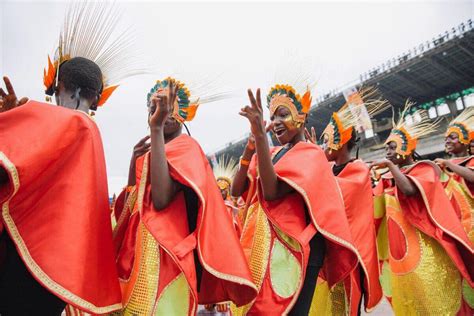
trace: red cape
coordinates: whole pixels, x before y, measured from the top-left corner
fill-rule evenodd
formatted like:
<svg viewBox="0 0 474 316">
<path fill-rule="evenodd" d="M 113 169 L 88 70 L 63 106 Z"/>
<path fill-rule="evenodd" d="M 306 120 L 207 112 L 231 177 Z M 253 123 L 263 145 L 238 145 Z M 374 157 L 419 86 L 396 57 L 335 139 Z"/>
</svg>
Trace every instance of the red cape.
<svg viewBox="0 0 474 316">
<path fill-rule="evenodd" d="M 361 264 L 365 279 L 364 286 L 365 293 L 364 297 L 366 310 L 370 311 L 379 303 L 383 296 L 382 289 L 379 280 L 379 266 L 377 253 L 376 236 L 375 226 L 373 222 L 373 215 L 374 209 L 372 189 L 370 175 L 370 171 L 367 165 L 359 159 L 355 161 L 348 163 L 336 178 L 343 194 L 346 213 L 354 243 L 358 250 L 362 259 Z M 353 279 L 357 284 L 361 283 L 359 275 L 354 275 Z M 354 310 L 358 310 L 358 300 L 354 304 Z M 357 274 L 360 271 L 356 270 Z"/>
<path fill-rule="evenodd" d="M 186 207 L 184 194 L 180 191 L 167 208 L 158 211 L 154 209 L 151 197 L 151 189 L 149 167 L 149 153 L 137 160 L 137 173 L 147 179 L 139 179 L 136 183 L 146 183 L 142 202 L 139 195 L 137 203 L 141 212 L 141 219 L 147 229 L 171 258 L 172 262 L 164 269 L 160 269 L 160 279 L 157 298 L 163 290 L 164 286 L 178 274 L 182 271 L 192 289 L 194 298 L 198 298 L 194 262 L 192 251 L 196 246 L 203 271 L 199 304 L 206 304 L 232 300 L 238 306 L 248 303 L 254 299 L 257 293 L 256 286 L 252 283 L 251 275 L 228 212 L 210 166 L 205 155 L 197 142 L 187 135 L 181 135 L 167 144 L 165 148 L 171 175 L 174 180 L 192 189 L 197 195 L 199 202 L 198 218 L 196 231 L 190 233 L 188 229 Z M 121 258 L 119 264 L 129 271 L 131 261 Z M 126 251 L 132 244 L 121 248 L 121 257 L 134 251 Z"/>
<path fill-rule="evenodd" d="M 316 145 L 304 142 L 299 142 L 284 155 L 274 166 L 278 178 L 291 186 L 296 192 L 292 193 L 277 201 L 265 201 L 259 186 L 258 192 L 261 203 L 270 221 L 288 235 L 297 240 L 303 245 L 308 245 L 311 238 L 318 231 L 326 238 L 326 256 L 322 270 L 324 277 L 331 286 L 346 278 L 357 265 L 359 254 L 353 242 L 345 212 L 342 194 L 323 151 Z M 305 219 L 305 208 L 309 211 L 311 223 L 306 226 Z M 250 173 L 256 176 L 256 160 L 254 159 Z M 305 264 L 306 266 L 309 253 L 305 253 Z"/>
<path fill-rule="evenodd" d="M 456 265 L 463 277 L 470 283 L 471 287 L 474 286 L 474 253 L 473 246 L 469 240 L 447 196 L 439 179 L 440 170 L 435 164 L 429 161 L 421 161 L 413 165 L 403 171 L 419 190 L 419 194 L 411 196 L 405 196 L 397 187 L 395 192 L 399 200 L 405 216 L 410 223 L 429 236 L 437 240 L 443 247 Z"/>
<path fill-rule="evenodd" d="M 105 164 L 100 134 L 95 123 L 84 113 L 33 101 L 22 106 L 0 114 L 0 165 L 9 172 L 9 183 L 0 189 L 0 202 L 3 208 L 2 221 L 15 244 L 20 255 L 31 273 L 43 286 L 66 302 L 90 313 L 105 313 L 121 308 L 121 295 L 115 266 Z"/>
</svg>

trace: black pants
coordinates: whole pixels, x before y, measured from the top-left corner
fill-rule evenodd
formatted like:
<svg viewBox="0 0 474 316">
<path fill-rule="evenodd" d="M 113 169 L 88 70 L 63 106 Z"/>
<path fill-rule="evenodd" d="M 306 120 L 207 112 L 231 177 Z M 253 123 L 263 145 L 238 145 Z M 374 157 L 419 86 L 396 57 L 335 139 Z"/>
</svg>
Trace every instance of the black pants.
<svg viewBox="0 0 474 316">
<path fill-rule="evenodd" d="M 190 233 L 196 231 L 198 213 L 199 207 L 199 203 L 198 198 L 196 194 L 192 189 L 188 187 L 184 187 L 184 193 L 187 213 L 188 225 Z M 197 287 L 198 292 L 200 292 L 200 288 L 202 276 L 203 268 L 200 262 L 198 254 L 196 249 L 194 249 L 193 252 L 195 267 L 196 271 Z"/>
<path fill-rule="evenodd" d="M 6 256 L 0 270 L 0 316 L 23 316 L 38 315 L 51 316 L 60 315 L 67 304 L 47 290 L 35 280 L 24 264 L 17 251 L 12 241 L 5 231 L 0 237 L 0 242 L 6 251 Z"/>
<path fill-rule="evenodd" d="M 325 255 L 325 243 L 324 238 L 319 232 L 310 240 L 310 255 L 303 285 L 300 293 L 296 302 L 289 315 L 299 316 L 308 315 L 311 305 L 313 296 L 316 286 L 319 271 L 323 264 Z"/>
</svg>

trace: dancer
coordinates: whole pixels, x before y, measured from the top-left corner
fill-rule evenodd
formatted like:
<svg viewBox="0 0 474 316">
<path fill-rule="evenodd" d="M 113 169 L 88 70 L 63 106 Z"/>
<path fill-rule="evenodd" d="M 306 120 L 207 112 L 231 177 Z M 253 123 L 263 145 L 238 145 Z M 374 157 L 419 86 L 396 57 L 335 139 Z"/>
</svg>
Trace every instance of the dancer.
<svg viewBox="0 0 474 316">
<path fill-rule="evenodd" d="M 124 308 L 119 314 L 195 315 L 198 304 L 213 304 L 231 301 L 238 305 L 246 304 L 255 298 L 256 290 L 236 234 L 210 166 L 198 143 L 189 136 L 182 134 L 184 123 L 193 119 L 200 104 L 219 99 L 214 96 L 200 95 L 172 77 L 157 82 L 148 95 L 149 120 L 151 145 L 150 151 L 136 160 L 136 184 L 124 198 L 123 209 L 115 211 L 119 219 L 114 233 L 117 250 L 117 265 L 121 284 Z"/>
<path fill-rule="evenodd" d="M 270 91 L 267 97 L 272 129 L 282 147 L 269 148 L 259 88 L 255 95 L 250 89 L 248 92 L 251 105 L 243 108 L 239 114 L 249 119 L 252 134 L 255 139 L 256 154 L 252 157 L 251 141 L 247 146 L 241 159 L 239 170 L 234 179 L 231 192 L 234 197 L 244 195 L 249 206 L 242 234 L 241 240 L 251 268 L 253 279 L 259 290 L 258 296 L 252 303 L 240 308 L 231 307 L 234 315 L 261 315 L 276 314 L 308 315 L 310 306 L 320 268 L 331 286 L 347 277 L 357 264 L 357 250 L 353 244 L 344 210 L 343 202 L 335 180 L 322 150 L 318 146 L 304 142 L 304 123 L 311 104 L 311 93 L 306 82 L 301 82 L 299 89 L 286 85 L 276 85 Z"/>
<path fill-rule="evenodd" d="M 379 255 L 383 263 L 381 280 L 384 292 L 391 302 L 395 314 L 404 315 L 414 314 L 421 315 L 472 315 L 472 310 L 463 299 L 463 277 L 472 287 L 474 272 L 474 262 L 473 247 L 461 225 L 439 180 L 440 170 L 435 164 L 429 161 L 415 161 L 414 156 L 418 139 L 435 131 L 438 123 L 431 123 L 426 111 L 418 111 L 414 116 L 420 119 L 409 125 L 405 120 L 404 115 L 410 108 L 411 104 L 407 103 L 398 123 L 394 125 L 390 135 L 386 141 L 386 158 L 372 163 L 372 168 L 388 168 L 375 190 L 377 195 L 383 196 L 384 204 L 379 204 L 376 213 L 384 217 L 378 231 Z"/>
</svg>

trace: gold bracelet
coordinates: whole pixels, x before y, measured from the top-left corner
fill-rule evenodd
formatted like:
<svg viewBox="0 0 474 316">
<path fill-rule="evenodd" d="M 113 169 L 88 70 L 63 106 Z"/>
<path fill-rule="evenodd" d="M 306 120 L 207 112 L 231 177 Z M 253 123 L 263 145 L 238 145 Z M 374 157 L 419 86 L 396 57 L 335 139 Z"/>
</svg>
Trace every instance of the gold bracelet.
<svg viewBox="0 0 474 316">
<path fill-rule="evenodd" d="M 250 164 L 250 160 L 247 160 L 242 157 L 240 159 L 240 164 L 244 166 L 249 166 Z"/>
</svg>

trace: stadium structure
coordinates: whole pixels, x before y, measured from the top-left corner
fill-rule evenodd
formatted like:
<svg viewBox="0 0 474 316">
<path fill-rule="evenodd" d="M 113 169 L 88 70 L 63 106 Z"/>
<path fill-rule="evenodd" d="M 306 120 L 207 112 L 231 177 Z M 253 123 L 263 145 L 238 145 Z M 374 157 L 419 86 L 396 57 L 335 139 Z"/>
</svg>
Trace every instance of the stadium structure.
<svg viewBox="0 0 474 316">
<path fill-rule="evenodd" d="M 319 136 L 322 132 L 333 112 L 338 110 L 345 102 L 343 91 L 352 87 L 358 88 L 367 86 L 376 87 L 383 97 L 392 104 L 395 116 L 399 115 L 407 99 L 416 102 L 408 119 L 417 119 L 412 115 L 418 108 L 427 110 L 431 119 L 441 120 L 439 132 L 419 141 L 417 151 L 422 157 L 430 159 L 442 156 L 444 152 L 443 134 L 449 121 L 467 107 L 474 106 L 474 30 L 471 18 L 469 20 L 415 47 L 360 75 L 354 84 L 324 94 L 316 100 L 309 113 L 307 124 L 308 129 L 314 127 Z M 392 111 L 386 111 L 372 119 L 373 129 L 360 134 L 360 150 L 359 157 L 367 161 L 384 157 L 383 143 L 392 128 Z M 227 145 L 222 149 L 210 155 L 214 161 L 224 155 L 239 158 L 248 139 L 243 138 Z M 273 144 L 277 145 L 276 139 L 272 138 Z"/>
</svg>

